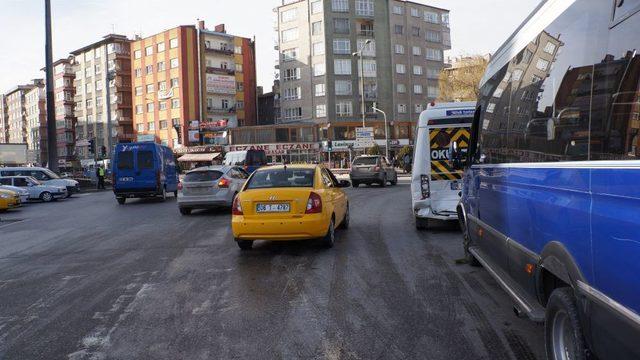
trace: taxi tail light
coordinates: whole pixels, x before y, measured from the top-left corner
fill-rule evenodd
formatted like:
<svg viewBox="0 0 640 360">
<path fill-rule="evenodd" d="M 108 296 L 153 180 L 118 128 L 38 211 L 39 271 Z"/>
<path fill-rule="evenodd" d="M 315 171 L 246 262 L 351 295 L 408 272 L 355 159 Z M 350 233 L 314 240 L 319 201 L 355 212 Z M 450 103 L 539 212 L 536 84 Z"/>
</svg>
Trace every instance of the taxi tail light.
<svg viewBox="0 0 640 360">
<path fill-rule="evenodd" d="M 243 215 L 243 212 L 241 204 L 238 196 L 237 195 L 234 199 L 232 209 L 232 215 Z"/>
<path fill-rule="evenodd" d="M 322 200 L 320 196 L 316 193 L 315 192 L 311 192 L 309 197 L 307 203 L 305 214 L 310 214 L 321 213 L 322 211 Z"/>
<path fill-rule="evenodd" d="M 219 188 L 229 188 L 230 182 L 229 180 L 225 178 L 221 178 L 217 184 Z"/>
</svg>

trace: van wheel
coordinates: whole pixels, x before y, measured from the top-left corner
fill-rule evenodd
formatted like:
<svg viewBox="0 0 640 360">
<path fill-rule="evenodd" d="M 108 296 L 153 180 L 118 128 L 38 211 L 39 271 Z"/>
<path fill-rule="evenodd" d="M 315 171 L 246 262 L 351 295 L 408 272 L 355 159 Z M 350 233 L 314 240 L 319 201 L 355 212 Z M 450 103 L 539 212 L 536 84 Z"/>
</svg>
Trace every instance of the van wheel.
<svg viewBox="0 0 640 360">
<path fill-rule="evenodd" d="M 358 188 L 360 184 L 359 182 L 354 180 L 353 182 L 352 180 L 352 187 L 357 188 Z"/>
<path fill-rule="evenodd" d="M 249 240 L 239 240 L 237 239 L 235 240 L 239 248 L 244 251 L 250 250 L 252 249 L 253 241 Z"/>
<path fill-rule="evenodd" d="M 578 310 L 573 290 L 567 286 L 553 291 L 551 295 L 546 309 L 545 320 L 545 346 L 548 360 L 585 360 L 587 357 L 587 350 L 584 339 L 582 327 L 579 320 Z"/>
<path fill-rule="evenodd" d="M 51 193 L 45 191 L 40 194 L 40 199 L 44 202 L 51 202 L 53 199 L 53 197 Z"/>
<path fill-rule="evenodd" d="M 192 211 L 193 210 L 189 208 L 185 208 L 181 207 L 179 209 L 180 214 L 183 215 L 190 215 Z"/>
<path fill-rule="evenodd" d="M 422 218 L 416 217 L 415 220 L 416 229 L 419 230 L 427 230 L 429 227 L 429 220 L 426 218 Z"/>
<path fill-rule="evenodd" d="M 126 203 L 126 198 L 122 197 L 117 197 L 116 200 L 117 200 L 118 204 L 123 205 Z"/>
</svg>

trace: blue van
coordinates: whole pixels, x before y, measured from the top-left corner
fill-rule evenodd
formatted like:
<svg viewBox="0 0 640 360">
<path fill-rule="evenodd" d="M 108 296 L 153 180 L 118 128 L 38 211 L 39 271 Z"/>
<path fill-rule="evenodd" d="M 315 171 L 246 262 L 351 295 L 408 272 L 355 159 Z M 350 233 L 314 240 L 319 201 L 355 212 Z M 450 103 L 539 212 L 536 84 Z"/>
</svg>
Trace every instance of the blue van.
<svg viewBox="0 0 640 360">
<path fill-rule="evenodd" d="M 242 166 L 247 173 L 252 174 L 255 170 L 268 164 L 267 156 L 265 151 L 260 149 L 248 149 L 250 150 L 238 151 L 233 151 L 225 153 L 224 165 L 233 166 Z"/>
<path fill-rule="evenodd" d="M 453 167 L 465 169 L 461 203 L 457 210 L 464 234 L 464 249 L 469 263 L 483 266 L 514 300 L 516 312 L 544 324 L 547 359 L 586 359 L 640 359 L 640 52 L 640 0 L 550 0 L 542 2 L 534 12 L 494 55 L 480 84 L 480 94 L 467 153 L 451 146 Z"/>
<path fill-rule="evenodd" d="M 168 192 L 177 196 L 178 186 L 178 173 L 174 156 L 170 148 L 150 142 L 141 143 L 121 143 L 116 146 L 112 167 L 113 181 L 113 190 L 119 204 L 125 204 L 127 198 L 160 197 L 165 200 Z"/>
</svg>

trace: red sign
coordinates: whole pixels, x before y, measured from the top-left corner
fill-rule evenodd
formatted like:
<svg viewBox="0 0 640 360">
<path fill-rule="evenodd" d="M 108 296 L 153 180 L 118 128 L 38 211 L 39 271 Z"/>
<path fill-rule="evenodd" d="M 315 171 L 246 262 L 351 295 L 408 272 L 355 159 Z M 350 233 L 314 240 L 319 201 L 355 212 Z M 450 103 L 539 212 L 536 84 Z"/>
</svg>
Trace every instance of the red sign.
<svg viewBox="0 0 640 360">
<path fill-rule="evenodd" d="M 226 128 L 228 124 L 228 119 L 224 119 L 216 121 L 202 122 L 199 127 L 203 130 L 212 130 L 217 129 Z"/>
</svg>

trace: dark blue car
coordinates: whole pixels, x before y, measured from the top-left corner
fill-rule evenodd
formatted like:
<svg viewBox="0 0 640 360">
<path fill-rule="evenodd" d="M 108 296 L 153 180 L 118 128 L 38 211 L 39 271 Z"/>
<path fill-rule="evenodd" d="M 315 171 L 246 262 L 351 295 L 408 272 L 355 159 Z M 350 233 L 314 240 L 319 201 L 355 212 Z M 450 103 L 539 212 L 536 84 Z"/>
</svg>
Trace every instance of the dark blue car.
<svg viewBox="0 0 640 360">
<path fill-rule="evenodd" d="M 537 10 L 495 54 L 480 85 L 481 89 L 467 155 L 452 146 L 453 167 L 466 167 L 462 197 L 458 214 L 464 233 L 464 248 L 469 262 L 484 267 L 514 300 L 516 312 L 544 324 L 547 358 L 552 359 L 640 359 L 640 53 L 640 1 L 578 0 L 574 1 L 543 1 Z"/>
<path fill-rule="evenodd" d="M 119 204 L 124 204 L 127 198 L 160 197 L 164 200 L 169 192 L 177 196 L 178 184 L 178 174 L 174 156 L 170 148 L 150 142 L 142 143 L 123 143 L 116 146 L 112 167 L 113 179 L 113 190 Z"/>
</svg>

